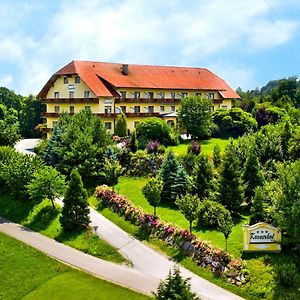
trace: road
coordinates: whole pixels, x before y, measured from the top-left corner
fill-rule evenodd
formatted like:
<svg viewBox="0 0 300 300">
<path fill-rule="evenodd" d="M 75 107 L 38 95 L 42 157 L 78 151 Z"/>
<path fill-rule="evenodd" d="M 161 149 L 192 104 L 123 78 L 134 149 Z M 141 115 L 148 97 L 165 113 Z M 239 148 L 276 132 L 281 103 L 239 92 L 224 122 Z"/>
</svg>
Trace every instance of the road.
<svg viewBox="0 0 300 300">
<path fill-rule="evenodd" d="M 25 154 L 29 154 L 34 155 L 34 148 L 38 143 L 41 140 L 39 139 L 23 139 L 19 141 L 14 146 L 17 151 Z"/>
<path fill-rule="evenodd" d="M 166 256 L 154 250 L 140 241 L 131 236 L 92 208 L 90 208 L 90 214 L 91 224 L 95 229 L 96 234 L 114 247 L 127 259 L 132 262 L 133 266 L 131 268 L 107 262 L 88 255 L 52 240 L 37 233 L 26 230 L 21 226 L 13 223 L 3 222 L 0 225 L 0 229 L 6 233 L 62 261 L 105 279 L 116 283 L 148 294 L 152 291 L 156 290 L 161 279 L 165 279 L 169 271 L 176 264 Z M 240 300 L 243 299 L 222 288 L 198 276 L 184 268 L 180 267 L 182 275 L 187 278 L 191 278 L 191 284 L 192 290 L 198 294 L 204 300 Z M 29 148 L 33 141 L 21 143 L 18 151 L 25 153 L 21 148 L 22 144 Z M 56 201 L 63 206 L 61 199 Z"/>
</svg>

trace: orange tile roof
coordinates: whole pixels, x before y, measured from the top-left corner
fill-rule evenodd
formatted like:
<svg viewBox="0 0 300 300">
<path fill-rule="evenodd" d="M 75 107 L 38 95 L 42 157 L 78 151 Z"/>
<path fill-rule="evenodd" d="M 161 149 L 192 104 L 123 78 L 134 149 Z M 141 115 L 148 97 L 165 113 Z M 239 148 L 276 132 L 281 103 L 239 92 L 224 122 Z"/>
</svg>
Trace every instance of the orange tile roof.
<svg viewBox="0 0 300 300">
<path fill-rule="evenodd" d="M 168 66 L 161 66 L 139 65 L 129 64 L 129 71 L 128 75 L 124 75 L 121 71 L 122 64 L 101 62 L 81 61 L 72 61 L 54 74 L 39 94 L 41 98 L 45 97 L 52 83 L 58 76 L 78 74 L 81 78 L 97 96 L 118 96 L 114 88 L 134 88 L 157 89 L 188 90 L 212 90 L 219 91 L 223 98 L 240 98 L 238 94 L 222 79 L 207 69 L 203 68 L 178 67 Z"/>
</svg>

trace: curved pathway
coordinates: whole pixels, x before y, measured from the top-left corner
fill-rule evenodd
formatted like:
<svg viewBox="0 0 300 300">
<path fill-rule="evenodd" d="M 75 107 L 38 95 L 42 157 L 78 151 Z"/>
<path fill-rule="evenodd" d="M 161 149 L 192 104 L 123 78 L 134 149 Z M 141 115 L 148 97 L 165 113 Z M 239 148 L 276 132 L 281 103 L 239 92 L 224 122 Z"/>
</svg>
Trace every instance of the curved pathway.
<svg viewBox="0 0 300 300">
<path fill-rule="evenodd" d="M 127 259 L 133 263 L 132 268 L 118 265 L 101 260 L 59 243 L 32 231 L 24 230 L 24 227 L 13 223 L 5 223 L 0 224 L 0 230 L 15 237 L 60 260 L 100 277 L 127 287 L 149 294 L 157 289 L 159 282 L 167 277 L 169 271 L 175 264 L 166 256 L 154 250 L 135 238 L 131 236 L 95 210 L 90 207 L 90 213 L 91 225 L 95 230 L 96 234 L 113 246 Z M 198 294 L 204 300 L 241 300 L 242 298 L 198 276 L 184 268 L 180 267 L 181 272 L 184 277 L 191 278 L 191 284 L 192 290 Z M 61 199 L 56 201 L 63 206 Z"/>
</svg>

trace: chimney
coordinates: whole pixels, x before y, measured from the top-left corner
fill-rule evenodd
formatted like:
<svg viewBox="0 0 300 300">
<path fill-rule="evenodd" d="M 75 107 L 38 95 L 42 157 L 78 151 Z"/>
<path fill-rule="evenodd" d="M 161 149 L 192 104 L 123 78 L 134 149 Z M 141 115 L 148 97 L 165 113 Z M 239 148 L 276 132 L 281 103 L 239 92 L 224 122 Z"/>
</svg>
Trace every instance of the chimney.
<svg viewBox="0 0 300 300">
<path fill-rule="evenodd" d="M 124 75 L 128 75 L 129 73 L 129 68 L 128 64 L 122 64 L 121 69 L 122 74 Z"/>
</svg>

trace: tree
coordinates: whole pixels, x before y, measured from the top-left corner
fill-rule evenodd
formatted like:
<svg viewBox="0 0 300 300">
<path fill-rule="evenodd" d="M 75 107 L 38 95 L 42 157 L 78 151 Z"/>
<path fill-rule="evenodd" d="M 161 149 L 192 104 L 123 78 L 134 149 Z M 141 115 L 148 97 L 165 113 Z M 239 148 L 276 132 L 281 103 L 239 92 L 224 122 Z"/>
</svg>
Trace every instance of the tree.
<svg viewBox="0 0 300 300">
<path fill-rule="evenodd" d="M 44 199 L 50 199 L 53 209 L 55 209 L 54 201 L 56 197 L 61 197 L 65 190 L 65 176 L 61 175 L 56 169 L 50 166 L 44 166 L 36 171 L 33 175 L 33 177 L 27 187 L 29 194 L 31 198 L 40 201 Z"/>
<path fill-rule="evenodd" d="M 154 293 L 155 299 L 162 300 L 168 299 L 169 300 L 200 300 L 200 298 L 196 296 L 196 294 L 191 291 L 191 286 L 189 282 L 190 280 L 189 278 L 185 279 L 181 276 L 180 271 L 178 267 L 175 267 L 172 273 L 171 269 L 168 276 L 165 281 L 161 282 L 158 288 L 157 293 Z"/>
<path fill-rule="evenodd" d="M 187 131 L 187 134 L 190 134 L 194 138 L 198 139 L 209 136 L 209 130 L 211 123 L 211 107 L 212 105 L 211 100 L 198 97 L 187 97 L 182 99 L 178 114 L 178 119 L 180 127 L 181 127 Z"/>
<path fill-rule="evenodd" d="M 177 185 L 176 187 L 179 167 L 179 163 L 174 154 L 172 151 L 169 151 L 162 164 L 160 174 L 161 179 L 163 183 L 163 187 L 161 197 L 162 202 L 165 202 L 174 203 L 176 199 L 177 195 Z"/>
<path fill-rule="evenodd" d="M 220 163 L 221 165 L 221 160 L 220 147 L 218 145 L 214 145 L 213 154 L 213 161 L 215 168 L 219 167 Z"/>
<path fill-rule="evenodd" d="M 103 161 L 104 150 L 111 141 L 106 129 L 99 118 L 94 115 L 88 108 L 72 116 L 66 116 L 66 114 L 62 114 L 56 127 L 56 135 L 51 138 L 49 142 L 49 147 L 47 147 L 46 154 L 47 161 L 57 168 L 62 174 L 69 175 L 76 165 L 82 177 L 85 182 L 91 179 L 97 179 L 102 171 L 101 169 Z"/>
<path fill-rule="evenodd" d="M 135 130 L 132 134 L 130 141 L 130 148 L 131 152 L 135 153 L 136 152 L 138 148 L 138 144 L 137 139 L 136 132 Z"/>
<path fill-rule="evenodd" d="M 250 225 L 252 225 L 259 222 L 264 222 L 266 218 L 266 215 L 264 205 L 265 196 L 263 187 L 259 186 L 258 186 L 255 191 L 255 193 L 254 197 L 252 201 L 252 206 L 250 211 L 251 215 L 250 220 Z"/>
<path fill-rule="evenodd" d="M 198 156 L 192 172 L 191 187 L 192 194 L 193 193 L 198 195 L 198 196 L 201 200 L 208 197 L 210 192 L 211 186 L 211 182 L 213 178 L 213 170 L 212 165 L 209 161 L 207 156 L 202 154 Z"/>
<path fill-rule="evenodd" d="M 244 171 L 242 177 L 244 184 L 244 191 L 245 199 L 247 200 L 248 204 L 250 204 L 252 199 L 254 196 L 255 190 L 258 186 L 262 186 L 263 184 L 263 175 L 261 171 L 260 165 L 258 160 L 256 147 L 251 147 L 248 151 L 247 158 L 245 164 Z"/>
<path fill-rule="evenodd" d="M 139 140 L 149 141 L 150 140 L 156 140 L 160 142 L 162 144 L 169 144 L 171 140 L 171 128 L 163 119 L 156 117 L 151 117 L 143 120 L 139 122 L 136 128 L 136 133 Z"/>
<path fill-rule="evenodd" d="M 224 154 L 223 164 L 221 168 L 219 184 L 219 202 L 223 204 L 231 213 L 235 215 L 239 213 L 241 209 L 241 205 L 243 201 L 243 194 L 241 185 L 240 180 L 240 171 L 239 162 L 236 156 L 234 146 L 232 141 L 230 141 L 229 145 L 228 145 Z"/>
<path fill-rule="evenodd" d="M 118 185 L 118 179 L 121 175 L 123 171 L 123 169 L 118 161 L 118 160 L 111 159 L 105 158 L 103 168 L 102 167 L 103 173 L 100 175 L 103 175 L 105 177 L 107 184 L 112 186 L 114 192 L 114 188 L 117 183 Z"/>
<path fill-rule="evenodd" d="M 193 221 L 197 219 L 199 212 L 200 199 L 195 195 L 187 194 L 179 198 L 180 197 L 177 198 L 175 203 L 179 208 L 181 212 L 189 223 L 189 229 L 191 233 L 192 231 L 192 225 Z"/>
<path fill-rule="evenodd" d="M 188 176 L 186 172 L 182 166 L 180 164 L 179 166 L 175 182 L 175 186 L 176 192 L 177 197 L 181 197 L 182 195 L 186 194 L 188 185 Z"/>
<path fill-rule="evenodd" d="M 159 204 L 161 199 L 162 186 L 162 182 L 158 179 L 154 178 L 150 178 L 147 182 L 145 186 L 142 188 L 142 192 L 148 202 L 154 209 L 154 216 L 156 216 L 156 208 Z"/>
<path fill-rule="evenodd" d="M 120 136 L 118 137 L 123 137 L 127 136 L 127 119 L 124 113 L 122 112 L 118 117 L 116 124 L 115 131 L 115 135 Z"/>
<path fill-rule="evenodd" d="M 70 179 L 64 199 L 64 205 L 62 211 L 61 217 L 60 218 L 60 222 L 63 228 L 68 231 L 81 228 L 88 225 L 90 221 L 89 216 L 89 209 L 87 201 L 88 197 L 86 189 L 84 189 L 80 174 L 77 169 L 73 169 L 71 173 Z"/>
<path fill-rule="evenodd" d="M 223 218 L 219 218 L 218 223 L 218 228 L 223 234 L 225 238 L 226 246 L 225 250 L 227 251 L 227 245 L 228 239 L 231 233 L 233 225 L 234 225 L 232 219 L 232 218 L 229 212 L 223 216 Z"/>
</svg>

